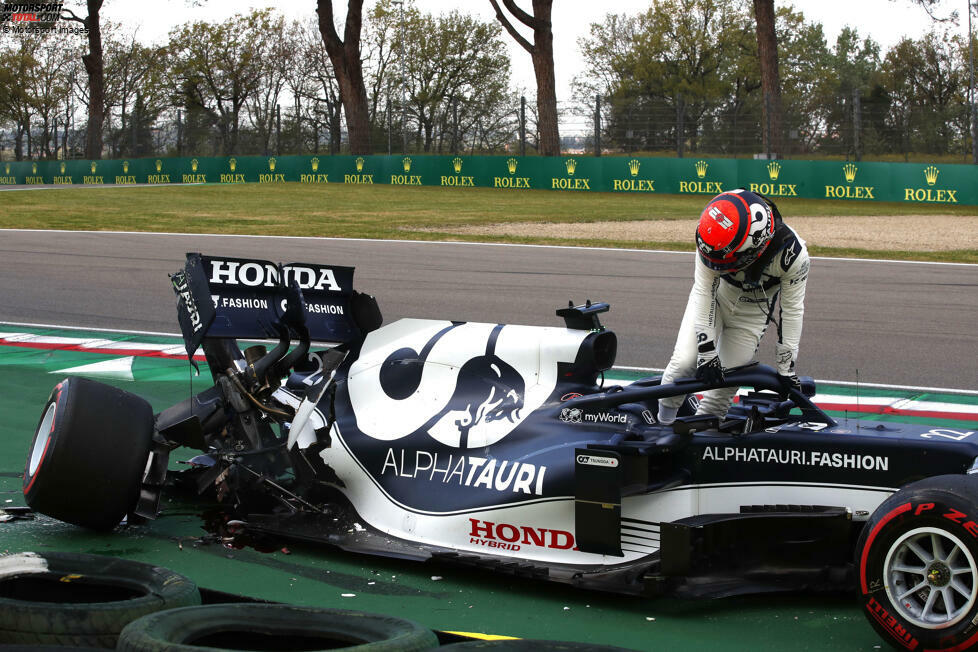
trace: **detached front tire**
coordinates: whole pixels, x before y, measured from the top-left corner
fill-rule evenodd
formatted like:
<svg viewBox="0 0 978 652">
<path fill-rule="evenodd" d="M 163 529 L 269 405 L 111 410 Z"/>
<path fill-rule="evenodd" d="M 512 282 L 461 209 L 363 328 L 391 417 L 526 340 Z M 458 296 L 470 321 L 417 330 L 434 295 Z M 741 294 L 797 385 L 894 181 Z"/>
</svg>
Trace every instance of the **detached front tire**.
<svg viewBox="0 0 978 652">
<path fill-rule="evenodd" d="M 883 638 L 897 649 L 964 650 L 978 643 L 978 486 L 978 478 L 964 475 L 948 475 L 923 480 L 905 487 L 882 503 L 865 526 L 856 549 L 860 602 L 870 623 Z"/>
<path fill-rule="evenodd" d="M 58 384 L 47 401 L 32 442 L 24 475 L 23 490 L 27 504 L 34 510 L 63 521 L 98 530 L 107 530 L 116 526 L 136 503 L 152 440 L 154 421 L 151 405 L 140 397 L 108 385 L 80 377 L 71 377 Z"/>
</svg>

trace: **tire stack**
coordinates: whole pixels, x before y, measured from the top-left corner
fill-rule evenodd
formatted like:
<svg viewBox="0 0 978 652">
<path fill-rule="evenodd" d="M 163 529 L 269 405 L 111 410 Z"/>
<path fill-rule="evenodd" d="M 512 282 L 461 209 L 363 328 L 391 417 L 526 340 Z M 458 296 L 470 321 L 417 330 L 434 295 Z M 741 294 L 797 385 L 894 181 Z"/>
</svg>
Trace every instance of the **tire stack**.
<svg viewBox="0 0 978 652">
<path fill-rule="evenodd" d="M 365 652 L 407 652 L 439 648 L 439 637 L 431 630 L 409 620 L 363 612 L 265 603 L 201 604 L 201 593 L 192 581 L 163 567 L 99 555 L 27 552 L 0 556 L 0 652 L 23 650 L 86 650 L 112 648 L 140 652 L 223 650 L 351 650 Z M 619 648 L 552 641 L 505 640 L 457 643 L 444 646 L 453 649 L 548 650 L 623 650 Z"/>
<path fill-rule="evenodd" d="M 28 646 L 44 645 L 104 647 L 115 647 L 119 634 L 126 625 L 143 616 L 162 610 L 201 604 L 200 594 L 195 584 L 188 579 L 162 567 L 104 556 L 53 552 L 40 554 L 28 552 L 0 557 L 0 643 Z"/>
</svg>

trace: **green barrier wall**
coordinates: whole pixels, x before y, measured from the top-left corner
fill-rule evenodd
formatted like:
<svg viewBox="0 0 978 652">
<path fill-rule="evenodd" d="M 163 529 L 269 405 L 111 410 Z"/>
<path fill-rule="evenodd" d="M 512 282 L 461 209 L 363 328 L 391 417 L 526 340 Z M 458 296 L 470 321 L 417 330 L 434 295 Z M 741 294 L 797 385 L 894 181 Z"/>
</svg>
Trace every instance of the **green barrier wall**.
<svg viewBox="0 0 978 652">
<path fill-rule="evenodd" d="M 825 199 L 978 205 L 978 165 L 781 160 L 638 158 L 577 156 L 569 157 L 443 156 L 321 156 L 252 156 L 143 159 L 128 160 L 11 162 L 0 165 L 0 184 L 115 184 L 268 183 L 288 182 L 442 186 L 710 195 L 744 186 L 772 197 L 797 197 Z"/>
</svg>

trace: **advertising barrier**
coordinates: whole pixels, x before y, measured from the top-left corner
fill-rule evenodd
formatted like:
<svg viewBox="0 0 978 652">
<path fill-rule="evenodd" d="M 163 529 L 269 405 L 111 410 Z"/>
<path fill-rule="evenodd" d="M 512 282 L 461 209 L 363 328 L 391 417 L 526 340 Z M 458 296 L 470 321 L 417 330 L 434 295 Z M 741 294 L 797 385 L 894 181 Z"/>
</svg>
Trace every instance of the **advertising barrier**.
<svg viewBox="0 0 978 652">
<path fill-rule="evenodd" d="M 415 186 L 482 187 L 510 190 L 520 189 L 710 195 L 742 186 L 773 197 L 978 205 L 978 166 L 951 164 L 778 160 L 568 156 L 548 157 L 422 155 L 408 156 L 322 156 L 266 156 L 198 157 L 117 160 L 22 161 L 0 163 L 0 185 L 153 184 L 231 184 L 242 183 L 373 184 Z"/>
</svg>

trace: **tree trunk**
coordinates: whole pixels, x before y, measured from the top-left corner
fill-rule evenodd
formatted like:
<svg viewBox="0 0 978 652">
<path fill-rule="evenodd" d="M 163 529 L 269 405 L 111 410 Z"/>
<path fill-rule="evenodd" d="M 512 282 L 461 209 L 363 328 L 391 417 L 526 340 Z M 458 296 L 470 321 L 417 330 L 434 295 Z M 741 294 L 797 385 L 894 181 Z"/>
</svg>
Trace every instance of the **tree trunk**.
<svg viewBox="0 0 978 652">
<path fill-rule="evenodd" d="M 780 77 L 778 67 L 778 52 L 775 22 L 774 0 L 754 0 L 754 8 L 763 97 L 762 128 L 762 140 L 765 150 L 771 152 L 776 158 L 785 154 L 784 142 Z"/>
<path fill-rule="evenodd" d="M 361 61 L 360 40 L 363 0 L 349 0 L 343 41 L 338 37 L 333 20 L 332 0 L 317 0 L 317 9 L 319 30 L 334 69 L 344 109 L 352 154 L 370 154 L 372 150 L 370 139 L 369 110 L 368 98 L 364 83 Z"/>
<path fill-rule="evenodd" d="M 517 20 L 533 30 L 534 40 L 532 45 L 518 32 L 499 7 L 497 0 L 490 0 L 499 21 L 511 36 L 531 55 L 537 84 L 538 129 L 539 133 L 538 150 L 541 155 L 550 156 L 560 156 L 560 148 L 553 53 L 552 10 L 553 0 L 532 0 L 533 16 L 519 9 L 514 0 L 502 0 L 503 4 Z"/>
<path fill-rule="evenodd" d="M 330 139 L 330 154 L 333 155 L 339 154 L 340 150 L 341 133 L 340 122 L 340 108 L 342 105 L 342 98 L 335 103 L 329 103 L 330 121 L 329 127 Z"/>
<path fill-rule="evenodd" d="M 103 55 L 99 13 L 104 0 L 87 0 L 88 16 L 84 22 L 88 32 L 89 52 L 82 57 L 89 81 L 89 107 L 85 157 L 89 159 L 100 159 L 102 155 L 105 91 Z"/>
<path fill-rule="evenodd" d="M 549 54 L 534 54 L 533 58 L 537 87 L 537 97 L 539 140 L 539 154 L 547 156 L 560 156 L 560 146 L 557 105 L 555 91 L 555 78 L 553 65 L 552 40 L 552 34 L 549 40 Z M 538 59 L 543 59 L 549 56 L 549 65 L 544 62 L 538 63 Z"/>
</svg>

